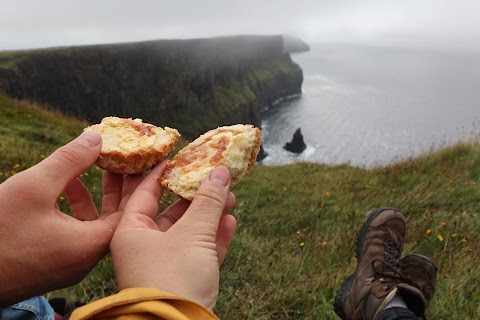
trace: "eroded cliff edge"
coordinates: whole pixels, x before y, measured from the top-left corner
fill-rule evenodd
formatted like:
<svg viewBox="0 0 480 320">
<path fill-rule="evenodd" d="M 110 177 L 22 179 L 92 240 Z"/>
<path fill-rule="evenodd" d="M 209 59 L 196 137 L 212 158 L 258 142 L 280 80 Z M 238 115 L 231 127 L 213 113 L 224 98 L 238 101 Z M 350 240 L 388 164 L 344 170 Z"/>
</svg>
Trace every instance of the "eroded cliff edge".
<svg viewBox="0 0 480 320">
<path fill-rule="evenodd" d="M 136 43 L 75 47 L 0 53 L 0 90 L 15 98 L 25 99 L 60 110 L 68 114 L 80 117 L 93 123 L 98 122 L 105 116 L 136 117 L 158 125 L 176 127 L 186 138 L 193 138 L 206 131 L 217 126 L 238 123 L 252 123 L 260 126 L 260 110 L 262 106 L 272 103 L 280 98 L 300 93 L 303 77 L 301 68 L 292 61 L 289 52 L 284 51 L 283 36 L 238 36 L 188 40 L 164 40 Z"/>
</svg>

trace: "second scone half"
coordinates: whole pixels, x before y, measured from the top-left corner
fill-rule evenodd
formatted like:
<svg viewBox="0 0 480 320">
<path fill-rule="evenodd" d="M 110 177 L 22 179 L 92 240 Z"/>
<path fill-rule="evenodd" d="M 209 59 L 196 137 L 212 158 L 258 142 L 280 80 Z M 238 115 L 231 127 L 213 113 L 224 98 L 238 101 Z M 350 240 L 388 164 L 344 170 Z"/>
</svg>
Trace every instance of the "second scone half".
<svg viewBox="0 0 480 320">
<path fill-rule="evenodd" d="M 205 177 L 207 177 L 216 166 L 224 165 L 229 170 L 231 177 L 231 186 L 239 181 L 252 167 L 255 163 L 261 144 L 261 134 L 260 130 L 252 125 L 237 124 L 237 125 L 220 127 L 209 131 L 198 138 L 181 150 L 172 158 L 159 182 L 180 197 L 191 201 Z"/>
</svg>

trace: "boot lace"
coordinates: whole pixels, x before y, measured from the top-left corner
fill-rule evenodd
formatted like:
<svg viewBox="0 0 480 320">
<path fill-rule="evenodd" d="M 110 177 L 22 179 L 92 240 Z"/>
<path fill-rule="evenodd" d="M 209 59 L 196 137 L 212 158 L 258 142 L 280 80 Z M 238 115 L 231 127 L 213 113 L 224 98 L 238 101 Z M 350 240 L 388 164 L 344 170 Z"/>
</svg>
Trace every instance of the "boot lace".
<svg viewBox="0 0 480 320">
<path fill-rule="evenodd" d="M 372 268 L 375 272 L 374 276 L 367 279 L 367 283 L 371 283 L 376 280 L 378 280 L 384 284 L 383 290 L 389 290 L 391 286 L 401 282 L 412 284 L 411 278 L 403 273 L 400 269 L 399 259 L 400 255 L 401 248 L 401 244 L 395 242 L 387 233 L 384 240 L 385 249 L 384 260 L 376 259 L 372 261 Z"/>
<path fill-rule="evenodd" d="M 374 259 L 372 262 L 372 268 L 375 273 L 374 276 L 367 279 L 367 283 L 370 284 L 374 281 L 379 280 L 383 285 L 383 290 L 388 291 L 393 286 L 399 283 L 405 283 L 417 287 L 413 281 L 412 278 L 402 272 L 400 268 L 400 260 L 401 244 L 397 243 L 387 234 L 385 235 L 384 243 L 385 247 L 384 259 Z M 427 318 L 424 314 L 421 318 L 426 320 Z"/>
</svg>

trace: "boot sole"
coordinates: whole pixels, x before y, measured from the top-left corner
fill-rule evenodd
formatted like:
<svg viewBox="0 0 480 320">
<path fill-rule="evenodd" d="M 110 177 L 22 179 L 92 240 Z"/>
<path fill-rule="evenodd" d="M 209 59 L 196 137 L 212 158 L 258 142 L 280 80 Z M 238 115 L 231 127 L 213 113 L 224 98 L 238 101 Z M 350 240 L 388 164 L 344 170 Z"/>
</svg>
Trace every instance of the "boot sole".
<svg viewBox="0 0 480 320">
<path fill-rule="evenodd" d="M 366 222 L 362 226 L 358 237 L 356 243 L 356 250 L 357 266 L 355 272 L 346 278 L 340 287 L 339 291 L 335 297 L 334 304 L 334 310 L 337 315 L 343 320 L 348 320 L 345 313 L 344 307 L 344 303 L 347 296 L 352 286 L 357 274 L 359 263 L 362 259 L 363 245 L 369 227 L 372 221 L 380 215 L 383 211 L 390 210 L 400 211 L 395 208 L 381 208 L 370 214 Z"/>
</svg>

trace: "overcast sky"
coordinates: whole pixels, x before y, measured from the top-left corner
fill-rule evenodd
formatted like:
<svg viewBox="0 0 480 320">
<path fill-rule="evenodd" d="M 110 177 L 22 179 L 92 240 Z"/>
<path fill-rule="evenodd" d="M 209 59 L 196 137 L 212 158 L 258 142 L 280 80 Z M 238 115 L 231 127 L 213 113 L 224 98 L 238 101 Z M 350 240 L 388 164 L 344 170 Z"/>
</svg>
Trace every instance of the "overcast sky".
<svg viewBox="0 0 480 320">
<path fill-rule="evenodd" d="M 284 0 L 243 0 L 239 1 L 219 0 L 129 0 L 0 0 L 0 50 L 5 50 L 60 46 L 139 41 L 170 38 L 194 38 L 236 34 L 290 34 L 300 36 L 308 42 L 356 42 L 406 44 L 406 43 L 457 46 L 477 46 L 480 41 L 480 1 L 476 0 Z"/>
</svg>

